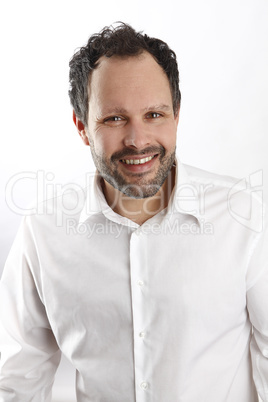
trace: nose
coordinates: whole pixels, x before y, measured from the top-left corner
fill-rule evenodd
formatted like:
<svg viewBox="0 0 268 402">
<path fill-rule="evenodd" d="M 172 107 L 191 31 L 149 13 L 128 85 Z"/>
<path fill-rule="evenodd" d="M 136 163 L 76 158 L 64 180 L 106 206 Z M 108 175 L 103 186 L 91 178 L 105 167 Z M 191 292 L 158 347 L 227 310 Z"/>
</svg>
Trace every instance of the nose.
<svg viewBox="0 0 268 402">
<path fill-rule="evenodd" d="M 132 122 L 128 122 L 128 124 L 126 128 L 124 140 L 124 145 L 127 147 L 133 147 L 137 149 L 142 149 L 150 144 L 150 134 L 148 128 L 146 127 L 146 123 L 134 121 L 130 121 Z"/>
</svg>

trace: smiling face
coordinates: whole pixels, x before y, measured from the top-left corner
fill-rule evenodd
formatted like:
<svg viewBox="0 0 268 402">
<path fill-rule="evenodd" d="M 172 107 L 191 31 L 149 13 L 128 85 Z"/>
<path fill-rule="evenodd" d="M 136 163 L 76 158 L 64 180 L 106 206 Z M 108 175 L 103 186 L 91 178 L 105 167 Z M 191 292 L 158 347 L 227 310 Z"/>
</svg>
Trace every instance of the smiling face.
<svg viewBox="0 0 268 402">
<path fill-rule="evenodd" d="M 110 58 L 102 57 L 99 61 L 99 66 L 93 71 L 90 82 L 88 120 L 86 131 L 90 146 L 93 159 L 97 169 L 107 183 L 130 197 L 137 198 L 151 197 L 156 194 L 164 182 L 173 164 L 175 157 L 176 135 L 178 116 L 174 117 L 172 97 L 167 76 L 151 55 L 145 52 L 138 56 L 124 58 L 114 56 Z"/>
</svg>

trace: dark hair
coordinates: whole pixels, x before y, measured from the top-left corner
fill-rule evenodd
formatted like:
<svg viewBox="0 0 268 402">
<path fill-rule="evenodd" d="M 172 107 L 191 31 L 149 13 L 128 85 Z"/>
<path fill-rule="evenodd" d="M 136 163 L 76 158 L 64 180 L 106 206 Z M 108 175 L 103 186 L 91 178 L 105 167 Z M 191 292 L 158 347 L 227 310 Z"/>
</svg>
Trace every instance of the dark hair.
<svg viewBox="0 0 268 402">
<path fill-rule="evenodd" d="M 172 95 L 174 115 L 177 115 L 180 105 L 181 94 L 179 88 L 179 73 L 175 54 L 166 43 L 160 40 L 135 31 L 132 27 L 124 23 L 120 23 L 118 27 L 105 27 L 100 33 L 92 35 L 89 39 L 86 46 L 80 48 L 74 55 L 69 63 L 70 69 L 69 75 L 70 87 L 69 94 L 70 100 L 76 115 L 86 127 L 87 123 L 88 113 L 88 87 L 89 79 L 93 70 L 97 67 L 99 58 L 103 56 L 110 57 L 115 56 L 135 56 L 140 54 L 145 51 L 151 54 L 167 75 L 170 85 Z"/>
</svg>

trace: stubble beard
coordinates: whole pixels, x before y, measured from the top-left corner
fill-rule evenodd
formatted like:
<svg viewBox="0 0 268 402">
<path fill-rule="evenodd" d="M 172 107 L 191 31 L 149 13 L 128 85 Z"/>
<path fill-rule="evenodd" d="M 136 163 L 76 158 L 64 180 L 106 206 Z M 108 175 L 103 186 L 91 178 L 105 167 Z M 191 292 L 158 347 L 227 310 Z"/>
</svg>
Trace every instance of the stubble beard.
<svg viewBox="0 0 268 402">
<path fill-rule="evenodd" d="M 91 142 L 91 152 L 94 163 L 98 171 L 102 178 L 115 188 L 127 196 L 135 199 L 139 199 L 153 197 L 158 192 L 165 181 L 175 161 L 175 148 L 171 153 L 167 153 L 164 147 L 149 147 L 138 153 L 134 150 L 127 149 L 119 152 L 114 153 L 110 159 L 104 157 L 96 153 L 93 142 Z M 159 162 L 159 167 L 153 179 L 147 179 L 147 173 L 139 173 L 131 174 L 128 178 L 117 171 L 116 167 L 119 160 L 124 159 L 124 156 L 149 154 L 158 154 Z"/>
</svg>

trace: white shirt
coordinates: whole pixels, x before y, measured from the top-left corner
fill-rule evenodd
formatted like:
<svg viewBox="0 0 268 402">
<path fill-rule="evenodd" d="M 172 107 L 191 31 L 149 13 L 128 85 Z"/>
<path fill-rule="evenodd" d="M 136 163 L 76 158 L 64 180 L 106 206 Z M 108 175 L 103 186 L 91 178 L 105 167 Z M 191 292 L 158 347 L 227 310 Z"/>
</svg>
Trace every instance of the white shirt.
<svg viewBox="0 0 268 402">
<path fill-rule="evenodd" d="M 202 171 L 182 164 L 178 161 L 175 188 L 168 207 L 140 226 L 128 219 L 118 215 L 107 205 L 97 179 L 89 186 L 86 199 L 84 191 L 72 191 L 44 204 L 36 215 L 27 217 L 21 227 L 8 259 L 1 282 L 1 304 L 3 323 L 9 334 L 1 348 L 0 402 L 50 402 L 53 379 L 62 351 L 77 370 L 77 402 L 254 402 L 258 400 L 255 386 L 264 402 L 268 402 L 268 294 L 267 243 L 267 223 L 263 229 L 261 201 L 256 194 L 236 185 L 236 180 Z"/>
</svg>

